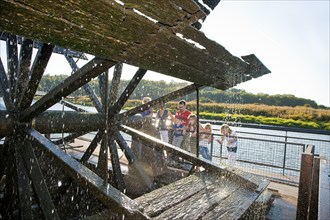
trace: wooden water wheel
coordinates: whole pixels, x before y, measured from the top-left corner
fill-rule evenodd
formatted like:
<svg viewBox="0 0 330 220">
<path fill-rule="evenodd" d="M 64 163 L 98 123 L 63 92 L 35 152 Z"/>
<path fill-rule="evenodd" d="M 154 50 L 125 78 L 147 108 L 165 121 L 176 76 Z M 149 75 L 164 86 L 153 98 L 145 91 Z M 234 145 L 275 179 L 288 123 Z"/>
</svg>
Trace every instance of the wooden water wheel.
<svg viewBox="0 0 330 220">
<path fill-rule="evenodd" d="M 62 170 L 81 187 L 85 189 L 104 205 L 121 213 L 141 218 L 145 217 L 139 210 L 135 203 L 124 194 L 125 184 L 120 167 L 117 149 L 117 145 L 123 150 L 128 161 L 133 165 L 137 159 L 119 131 L 127 124 L 130 117 L 158 103 L 175 99 L 192 92 L 201 86 L 211 86 L 221 89 L 226 89 L 253 78 L 270 72 L 254 55 L 243 56 L 243 60 L 232 55 L 220 45 L 206 38 L 204 34 L 196 29 L 198 20 L 205 19 L 207 9 L 190 0 L 168 1 L 141 1 L 137 3 L 129 1 L 100 1 L 92 2 L 83 0 L 72 2 L 19 1 L 5 0 L 0 2 L 0 21 L 1 39 L 6 40 L 7 61 L 8 67 L 6 72 L 1 59 L 0 66 L 1 90 L 6 109 L 0 111 L 0 137 L 5 141 L 1 146 L 1 176 L 6 176 L 3 213 L 8 218 L 20 217 L 29 219 L 35 216 L 32 202 L 35 200 L 45 218 L 57 218 L 61 217 L 51 193 L 40 164 L 38 153 L 46 154 L 53 164 Z M 196 83 L 142 105 L 122 113 L 120 111 L 148 69 Z M 53 52 L 62 53 L 71 65 L 74 73 L 37 101 L 32 102 L 48 62 Z M 73 132 L 67 139 L 72 139 L 90 131 L 98 132 L 81 159 L 77 161 L 64 152 L 58 145 L 45 137 L 43 134 L 62 132 Z M 87 92 L 98 113 L 68 112 L 63 114 L 56 112 L 48 112 L 47 109 L 81 87 Z M 140 67 L 122 94 L 117 93 L 122 73 L 122 62 Z M 86 163 L 99 142 L 101 143 L 97 168 L 93 171 L 85 167 Z M 72 57 L 82 55 L 72 50 L 93 54 L 97 56 L 79 69 Z M 100 101 L 87 82 L 98 76 L 101 95 Z M 112 181 L 110 186 L 107 160 L 109 152 L 111 156 L 112 172 Z M 114 66 L 112 85 L 108 84 L 108 70 Z M 32 48 L 39 44 L 36 58 L 32 61 Z M 214 2 L 204 1 L 211 8 L 215 8 Z M 190 44 L 186 39 L 191 39 L 198 44 Z M 22 45 L 18 55 L 18 44 Z"/>
</svg>

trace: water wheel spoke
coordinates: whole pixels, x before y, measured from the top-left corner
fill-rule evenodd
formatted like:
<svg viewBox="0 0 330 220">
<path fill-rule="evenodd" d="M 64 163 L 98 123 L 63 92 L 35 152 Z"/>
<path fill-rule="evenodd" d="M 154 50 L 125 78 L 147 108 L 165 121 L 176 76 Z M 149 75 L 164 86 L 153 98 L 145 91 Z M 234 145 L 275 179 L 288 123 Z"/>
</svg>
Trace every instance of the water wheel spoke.
<svg viewBox="0 0 330 220">
<path fill-rule="evenodd" d="M 131 149 L 128 145 L 124 138 L 118 130 L 115 135 L 115 139 L 121 149 L 125 155 L 125 156 L 130 164 L 134 163 L 136 161 L 136 157 L 132 150 Z"/>
<path fill-rule="evenodd" d="M 27 141 L 24 145 L 20 146 L 19 147 L 24 163 L 26 170 L 28 170 L 28 174 L 32 182 L 33 188 L 37 196 L 40 205 L 44 215 L 46 219 L 59 219 L 57 212 L 50 195 L 46 182 L 44 178 L 41 170 L 39 166 L 38 160 L 32 148 L 32 145 L 30 141 Z"/>
<path fill-rule="evenodd" d="M 63 143 L 64 142 L 69 142 L 87 133 L 85 132 L 77 132 L 73 133 L 67 136 L 62 139 L 54 141 L 51 141 L 56 145 L 58 145 Z"/>
<path fill-rule="evenodd" d="M 33 47 L 33 40 L 28 39 L 24 39 L 22 43 L 19 58 L 18 73 L 17 86 L 16 91 L 17 103 L 21 103 L 22 99 L 22 94 L 26 85 L 28 81 L 32 55 Z"/>
<path fill-rule="evenodd" d="M 100 142 L 103 136 L 104 131 L 98 131 L 97 133 L 91 142 L 89 146 L 83 155 L 80 160 L 81 163 L 83 164 L 87 163 L 87 162 L 96 148 L 98 144 L 98 142 Z"/>
<path fill-rule="evenodd" d="M 10 95 L 9 84 L 7 76 L 2 62 L 1 57 L 0 58 L 0 88 L 3 95 L 3 99 L 7 110 L 12 111 L 14 108 L 13 104 L 10 99 Z"/>
<path fill-rule="evenodd" d="M 95 93 L 89 84 L 88 82 L 87 84 L 83 85 L 84 92 L 85 91 L 88 95 L 89 97 L 92 101 L 94 105 L 98 112 L 102 112 L 102 107 L 101 103 L 97 97 Z M 65 56 L 73 71 L 76 72 L 80 69 L 72 57 L 68 55 L 65 55 Z"/>
<path fill-rule="evenodd" d="M 61 100 L 60 103 L 61 104 L 65 106 L 78 112 L 87 112 L 87 110 L 83 109 L 72 104 L 71 103 L 64 100 Z"/>
<path fill-rule="evenodd" d="M 31 68 L 30 70 L 29 77 L 30 79 L 27 85 L 24 90 L 24 95 L 22 98 L 22 102 L 18 104 L 22 109 L 26 109 L 27 107 L 31 105 L 33 99 L 36 92 L 41 79 L 43 75 L 49 60 L 52 54 L 52 53 L 54 46 L 49 44 L 44 43 L 37 53 Z"/>
<path fill-rule="evenodd" d="M 10 91 L 10 99 L 13 103 L 15 98 L 16 84 L 16 80 L 18 76 L 17 70 L 18 66 L 18 56 L 17 58 L 18 52 L 17 43 L 17 39 L 16 35 L 14 35 L 8 34 L 8 36 L 6 40 L 7 56 L 7 62 L 8 72 Z"/>
<path fill-rule="evenodd" d="M 110 136 L 108 140 L 109 142 L 110 153 L 112 166 L 113 176 L 114 174 L 114 184 L 116 188 L 122 192 L 123 192 L 125 188 L 125 184 L 121 170 L 118 152 L 116 144 L 114 140 L 113 136 Z"/>
<path fill-rule="evenodd" d="M 108 149 L 107 145 L 108 143 L 108 137 L 107 133 L 104 133 L 103 136 L 101 143 L 100 149 L 98 157 L 98 161 L 97 170 L 99 176 L 103 179 L 105 183 L 108 183 L 109 174 L 108 163 Z"/>
<path fill-rule="evenodd" d="M 18 146 L 15 146 L 16 155 L 16 160 L 18 188 L 19 197 L 20 205 L 20 213 L 21 219 L 32 219 L 31 199 L 30 187 L 30 183 L 26 168 L 25 168 L 20 152 L 19 154 Z M 17 145 L 19 145 L 24 146 L 24 142 L 20 141 Z"/>
<path fill-rule="evenodd" d="M 99 83 L 99 87 L 100 95 L 102 106 L 103 111 L 104 113 L 105 104 L 105 100 L 108 98 L 106 97 L 108 92 L 106 88 L 107 87 L 106 84 L 108 84 L 108 71 L 107 71 L 103 73 L 98 76 Z"/>
<path fill-rule="evenodd" d="M 81 186 L 87 189 L 98 199 L 107 207 L 112 209 L 116 209 L 136 218 L 144 219 L 147 217 L 139 211 L 136 203 L 115 188 L 108 184 L 104 184 L 104 181 L 99 176 L 64 152 L 57 146 L 55 145 L 37 131 L 33 129 L 27 129 L 26 131 L 32 138 L 34 143 L 45 153 L 51 156 L 55 160 L 51 160 L 57 164 L 57 166 L 61 168 Z"/>
<path fill-rule="evenodd" d="M 127 117 L 129 117 L 146 110 L 150 108 L 150 106 L 154 106 L 158 104 L 158 103 L 165 102 L 176 99 L 183 96 L 191 93 L 197 90 L 195 89 L 200 86 L 193 84 L 192 84 L 185 87 L 168 94 L 156 99 L 152 100 L 152 101 L 142 105 L 136 107 L 132 109 L 122 113 L 116 116 L 117 121 L 118 120 L 121 120 Z"/>
<path fill-rule="evenodd" d="M 118 97 L 119 87 L 120 82 L 122 73 L 123 64 L 121 63 L 115 65 L 113 77 L 111 86 L 109 92 L 109 101 L 108 105 L 109 107 L 114 105 Z M 110 115 L 110 112 L 109 113 Z"/>
<path fill-rule="evenodd" d="M 140 68 L 136 73 L 121 95 L 118 100 L 114 105 L 114 106 L 109 109 L 109 111 L 112 116 L 118 114 L 133 92 L 147 71 L 147 70 L 142 69 Z"/>
<path fill-rule="evenodd" d="M 21 119 L 27 120 L 32 118 L 44 111 L 53 105 L 61 99 L 61 97 L 65 97 L 69 95 L 74 91 L 90 81 L 93 78 L 97 76 L 114 65 L 116 65 L 114 61 L 105 60 L 97 58 L 95 58 L 89 62 L 80 69 L 57 86 L 39 100 L 27 109 L 22 112 Z"/>
<path fill-rule="evenodd" d="M 13 136 L 7 136 L 5 141 L 4 144 L 4 156 L 2 160 L 2 165 L 4 165 L 3 170 L 3 174 L 6 175 L 5 181 L 6 191 L 4 195 L 4 198 L 6 202 L 3 207 L 7 216 L 3 217 L 6 219 L 7 217 L 8 219 L 12 218 L 16 215 L 14 214 L 18 207 L 18 188 L 17 186 L 18 182 L 17 176 L 16 158 L 15 145 L 15 137 Z"/>
</svg>

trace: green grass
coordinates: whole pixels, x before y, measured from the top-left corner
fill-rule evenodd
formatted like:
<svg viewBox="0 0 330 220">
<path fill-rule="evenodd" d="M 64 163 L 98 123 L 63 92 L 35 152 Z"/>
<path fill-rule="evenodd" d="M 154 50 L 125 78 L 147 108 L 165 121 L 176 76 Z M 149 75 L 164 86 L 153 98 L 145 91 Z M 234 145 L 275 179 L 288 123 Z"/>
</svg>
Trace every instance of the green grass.
<svg viewBox="0 0 330 220">
<path fill-rule="evenodd" d="M 316 129 L 330 130 L 330 110 L 316 109 L 309 107 L 305 107 L 301 106 L 297 107 L 269 106 L 257 104 L 235 104 L 213 103 L 200 103 L 200 117 L 203 119 L 219 120 L 223 121 L 249 123 L 269 125 L 293 127 Z M 82 97 L 75 97 L 71 102 L 82 105 L 93 106 L 91 101 L 88 97 L 84 96 Z M 125 104 L 124 109 L 128 110 L 142 104 L 140 100 L 130 100 Z M 167 108 L 174 114 L 177 110 L 177 102 L 167 102 Z M 188 109 L 195 113 L 196 110 L 196 102 L 188 102 Z M 157 111 L 156 107 L 154 111 Z"/>
</svg>

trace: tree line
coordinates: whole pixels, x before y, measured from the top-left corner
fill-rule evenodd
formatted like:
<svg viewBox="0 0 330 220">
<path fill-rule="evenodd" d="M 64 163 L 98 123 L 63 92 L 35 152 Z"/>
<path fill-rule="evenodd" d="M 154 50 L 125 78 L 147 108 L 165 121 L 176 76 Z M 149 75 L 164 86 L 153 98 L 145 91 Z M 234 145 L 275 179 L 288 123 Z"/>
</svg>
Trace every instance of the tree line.
<svg viewBox="0 0 330 220">
<path fill-rule="evenodd" d="M 261 104 L 275 106 L 292 106 L 290 107 L 301 106 L 325 109 L 329 109 L 329 107 L 319 105 L 313 100 L 297 97 L 288 94 L 282 95 L 254 94 L 242 90 L 236 89 L 229 89 L 224 91 L 209 87 L 205 87 L 200 90 L 200 102 L 205 103 L 251 104 Z M 162 96 L 188 85 L 188 83 L 178 82 L 170 81 L 172 82 L 158 81 L 142 80 L 129 99 L 141 99 L 146 96 L 148 96 L 154 99 Z M 38 90 L 48 92 L 57 85 L 67 78 L 67 75 L 44 75 L 39 85 Z M 88 82 L 98 97 L 100 94 L 98 79 L 96 78 Z M 71 96 L 85 96 L 87 95 L 84 90 L 81 88 L 71 94 Z M 191 102 L 196 99 L 196 93 L 192 93 L 181 98 Z M 119 87 L 119 92 L 122 93 L 129 82 L 129 80 L 122 80 Z"/>
</svg>

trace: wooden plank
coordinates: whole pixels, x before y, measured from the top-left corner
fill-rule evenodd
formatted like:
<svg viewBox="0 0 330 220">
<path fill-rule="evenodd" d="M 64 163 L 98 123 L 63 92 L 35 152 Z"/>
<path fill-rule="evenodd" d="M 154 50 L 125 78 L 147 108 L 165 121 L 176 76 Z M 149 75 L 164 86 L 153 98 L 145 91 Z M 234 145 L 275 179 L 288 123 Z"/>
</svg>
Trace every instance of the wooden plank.
<svg viewBox="0 0 330 220">
<path fill-rule="evenodd" d="M 264 182 L 259 185 L 263 190 L 259 192 L 243 187 L 240 182 L 236 182 L 231 179 L 213 172 L 211 173 L 202 172 L 187 177 L 144 195 L 136 199 L 135 199 L 147 215 L 156 219 L 198 219 L 202 218 L 209 219 L 218 219 L 224 217 L 224 219 L 237 219 L 245 213 L 245 212 L 266 188 L 269 182 Z"/>
<path fill-rule="evenodd" d="M 158 215 L 155 219 L 199 219 L 211 212 L 211 219 L 216 219 L 213 214 L 214 208 L 223 203 L 229 198 L 232 197 L 236 190 L 239 189 L 239 185 L 233 182 L 231 182 L 225 179 L 216 183 L 211 179 L 209 184 L 205 183 L 208 178 L 206 177 L 202 182 L 203 186 L 202 190 L 194 195 L 179 203 L 174 205 L 174 206 Z M 244 197 L 238 196 L 237 200 L 242 200 L 247 199 Z M 228 204 L 232 206 L 238 201 L 233 201 L 234 204 Z M 227 218 L 230 219 L 235 219 L 233 218 Z"/>
<path fill-rule="evenodd" d="M 82 186 L 89 190 L 89 191 L 107 207 L 111 209 L 115 209 L 122 212 L 126 214 L 132 218 L 147 219 L 147 217 L 139 211 L 136 203 L 125 195 L 110 185 L 108 184 L 104 184 L 104 181 L 93 172 L 74 159 L 69 155 L 64 152 L 50 141 L 35 130 L 33 129 L 26 129 L 26 133 L 32 137 L 34 141 L 41 150 L 49 155 L 53 158 L 55 163 L 65 171 L 65 172 Z"/>
<path fill-rule="evenodd" d="M 190 175 L 192 176 L 187 177 L 168 185 L 151 192 L 135 199 L 140 208 L 142 208 L 144 213 L 151 217 L 155 216 L 175 205 L 197 193 L 202 190 L 206 186 L 202 179 L 194 175 Z"/>
<path fill-rule="evenodd" d="M 258 197 L 259 194 L 244 188 L 239 188 L 239 189 L 235 191 L 228 197 L 222 201 L 215 207 L 200 219 L 239 219 L 253 203 Z"/>
</svg>

